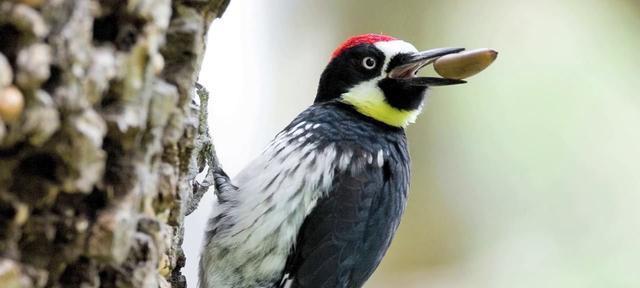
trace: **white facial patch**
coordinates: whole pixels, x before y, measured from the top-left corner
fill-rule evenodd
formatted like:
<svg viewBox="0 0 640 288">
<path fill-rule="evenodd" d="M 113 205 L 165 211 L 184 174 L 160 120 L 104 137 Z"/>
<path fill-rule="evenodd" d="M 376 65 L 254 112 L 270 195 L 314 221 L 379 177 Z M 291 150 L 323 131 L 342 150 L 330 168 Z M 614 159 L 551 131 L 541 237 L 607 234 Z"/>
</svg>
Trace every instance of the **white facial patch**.
<svg viewBox="0 0 640 288">
<path fill-rule="evenodd" d="M 389 41 L 378 42 L 373 45 L 385 54 L 385 62 L 382 71 L 385 71 L 387 70 L 388 64 L 391 59 L 395 56 L 401 53 L 415 53 L 419 51 L 411 44 L 407 42 L 400 40 L 395 40 Z M 383 76 L 385 73 L 383 72 Z"/>
</svg>

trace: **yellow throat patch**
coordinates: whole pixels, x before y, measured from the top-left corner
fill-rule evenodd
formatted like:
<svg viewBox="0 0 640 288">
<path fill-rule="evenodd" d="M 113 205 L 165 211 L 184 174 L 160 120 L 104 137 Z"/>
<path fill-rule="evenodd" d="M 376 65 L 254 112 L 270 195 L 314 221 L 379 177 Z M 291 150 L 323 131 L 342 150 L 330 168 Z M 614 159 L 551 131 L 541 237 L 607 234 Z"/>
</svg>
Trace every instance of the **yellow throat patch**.
<svg viewBox="0 0 640 288">
<path fill-rule="evenodd" d="M 385 99 L 383 92 L 377 85 L 377 81 L 367 81 L 351 88 L 348 92 L 342 94 L 341 101 L 351 105 L 360 113 L 375 119 L 391 126 L 403 128 L 414 122 L 421 111 L 422 105 L 418 108 L 414 110 L 403 110 L 392 107 Z"/>
</svg>

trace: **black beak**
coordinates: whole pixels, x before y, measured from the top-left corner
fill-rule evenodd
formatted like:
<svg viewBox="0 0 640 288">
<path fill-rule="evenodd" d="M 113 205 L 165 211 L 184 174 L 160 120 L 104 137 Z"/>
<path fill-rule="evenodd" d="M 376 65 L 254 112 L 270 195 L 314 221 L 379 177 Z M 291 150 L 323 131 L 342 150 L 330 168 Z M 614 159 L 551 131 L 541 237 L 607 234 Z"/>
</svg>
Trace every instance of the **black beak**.
<svg viewBox="0 0 640 288">
<path fill-rule="evenodd" d="M 410 54 L 400 54 L 396 56 L 391 60 L 387 69 L 389 79 L 390 78 L 405 82 L 412 86 L 440 86 L 460 84 L 466 83 L 467 82 L 462 80 L 432 77 L 416 77 L 416 73 L 425 66 L 430 64 L 438 58 L 445 55 L 461 52 L 465 50 L 464 48 L 439 48 Z"/>
</svg>

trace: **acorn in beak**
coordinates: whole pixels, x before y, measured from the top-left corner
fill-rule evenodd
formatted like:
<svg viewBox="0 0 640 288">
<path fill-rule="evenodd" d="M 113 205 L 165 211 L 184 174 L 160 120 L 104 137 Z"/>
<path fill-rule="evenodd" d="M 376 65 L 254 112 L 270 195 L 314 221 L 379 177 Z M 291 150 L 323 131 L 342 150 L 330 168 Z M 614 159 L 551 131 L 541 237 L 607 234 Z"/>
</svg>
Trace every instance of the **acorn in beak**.
<svg viewBox="0 0 640 288">
<path fill-rule="evenodd" d="M 497 58 L 497 52 L 490 49 L 481 49 L 463 52 L 465 48 L 439 48 L 410 54 L 404 54 L 398 55 L 391 60 L 387 69 L 389 78 L 404 82 L 413 86 L 443 86 L 467 83 L 463 79 L 474 75 L 480 72 L 490 65 Z M 445 78 L 433 77 L 417 77 L 417 72 L 424 67 L 434 62 L 434 68 L 438 74 Z"/>
</svg>

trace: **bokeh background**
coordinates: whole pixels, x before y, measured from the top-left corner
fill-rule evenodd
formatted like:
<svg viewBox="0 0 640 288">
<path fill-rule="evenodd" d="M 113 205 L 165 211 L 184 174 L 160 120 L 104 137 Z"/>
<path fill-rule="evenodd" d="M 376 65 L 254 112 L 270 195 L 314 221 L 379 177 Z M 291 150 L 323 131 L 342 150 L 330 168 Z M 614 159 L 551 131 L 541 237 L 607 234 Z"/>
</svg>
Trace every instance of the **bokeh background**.
<svg viewBox="0 0 640 288">
<path fill-rule="evenodd" d="M 373 32 L 389 34 L 413 43 L 419 49 L 452 46 L 472 48 L 491 47 L 501 52 L 495 64 L 465 85 L 433 89 L 426 110 L 409 130 L 413 177 L 408 208 L 394 242 L 383 263 L 365 287 L 640 287 L 640 1 L 553 0 L 530 1 L 499 0 L 467 1 L 456 0 L 352 1 L 271 0 L 267 1 L 232 0 L 224 17 L 212 25 L 200 81 L 212 91 L 211 111 L 214 140 L 223 165 L 233 175 L 257 155 L 273 136 L 313 100 L 318 79 L 334 47 L 350 35 Z M 197 261 L 204 224 L 210 211 L 212 195 L 207 195 L 199 209 L 187 219 L 187 233 L 184 245 L 188 259 L 185 272 L 192 288 L 197 278 Z"/>
</svg>

